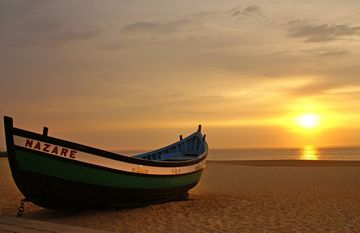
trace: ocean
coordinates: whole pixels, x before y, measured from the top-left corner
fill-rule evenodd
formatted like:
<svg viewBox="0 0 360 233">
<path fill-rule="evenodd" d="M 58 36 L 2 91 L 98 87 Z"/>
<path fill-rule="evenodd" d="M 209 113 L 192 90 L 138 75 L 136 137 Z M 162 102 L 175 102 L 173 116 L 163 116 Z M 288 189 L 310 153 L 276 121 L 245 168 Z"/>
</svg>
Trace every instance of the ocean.
<svg viewBox="0 0 360 233">
<path fill-rule="evenodd" d="M 209 151 L 208 159 L 217 161 L 222 160 L 348 160 L 360 160 L 360 147 L 349 147 L 327 148 L 318 148 L 311 146 L 307 146 L 302 148 L 282 149 L 214 149 Z"/>
<path fill-rule="evenodd" d="M 276 149 L 209 149 L 208 160 L 218 161 L 241 160 L 337 160 L 356 161 L 360 161 L 360 147 L 350 147 L 318 148 L 311 146 L 307 146 L 302 148 Z M 145 152 L 146 151 L 114 151 L 120 154 L 129 156 Z"/>
<path fill-rule="evenodd" d="M 322 148 L 318 148 L 311 146 L 306 146 L 302 148 L 276 149 L 209 149 L 208 160 L 219 161 L 226 160 L 224 161 L 235 160 L 345 160 L 349 161 L 354 160 L 360 161 L 360 147 L 344 147 Z M 125 155 L 132 155 L 145 152 L 146 151 L 117 151 L 117 153 Z"/>
</svg>

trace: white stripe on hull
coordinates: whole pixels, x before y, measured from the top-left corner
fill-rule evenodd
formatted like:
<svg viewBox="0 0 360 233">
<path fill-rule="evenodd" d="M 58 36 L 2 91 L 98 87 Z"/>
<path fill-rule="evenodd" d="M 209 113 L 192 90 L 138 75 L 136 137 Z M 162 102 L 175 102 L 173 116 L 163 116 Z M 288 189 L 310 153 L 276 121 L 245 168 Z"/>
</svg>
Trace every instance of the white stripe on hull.
<svg viewBox="0 0 360 233">
<path fill-rule="evenodd" d="M 172 167 L 160 167 L 144 165 L 139 165 L 117 160 L 112 159 L 76 150 L 72 149 L 41 141 L 36 140 L 14 135 L 14 144 L 17 146 L 29 149 L 37 152 L 41 151 L 40 152 L 64 158 L 66 159 L 80 161 L 88 164 L 92 164 L 103 167 L 123 171 L 135 173 L 140 173 L 152 175 L 172 175 L 185 174 L 193 172 L 205 168 L 206 161 L 204 160 L 196 164 L 186 166 Z"/>
</svg>

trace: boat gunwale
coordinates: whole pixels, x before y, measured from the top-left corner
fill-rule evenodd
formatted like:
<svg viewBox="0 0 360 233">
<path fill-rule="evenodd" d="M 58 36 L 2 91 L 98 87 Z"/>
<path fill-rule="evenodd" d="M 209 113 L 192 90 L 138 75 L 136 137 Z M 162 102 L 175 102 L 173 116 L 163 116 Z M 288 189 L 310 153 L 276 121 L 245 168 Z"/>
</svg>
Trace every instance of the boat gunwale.
<svg viewBox="0 0 360 233">
<path fill-rule="evenodd" d="M 148 160 L 140 158 L 132 157 L 127 156 L 85 145 L 49 136 L 14 127 L 12 124 L 12 117 L 4 117 L 11 120 L 11 124 L 5 120 L 5 128 L 7 132 L 6 138 L 7 146 L 7 150 L 13 150 L 9 147 L 15 147 L 13 138 L 16 134 L 16 136 L 24 137 L 54 144 L 94 155 L 111 159 L 118 161 L 126 162 L 139 165 L 144 165 L 158 167 L 178 167 L 197 164 L 206 159 L 208 151 L 208 147 L 206 141 L 202 137 L 201 133 L 198 131 L 188 136 L 182 140 L 169 145 L 159 149 L 153 150 L 158 151 L 165 150 L 168 148 L 182 143 L 188 139 L 196 136 L 203 140 L 204 146 L 204 152 L 195 159 L 186 161 L 170 161 Z M 149 151 L 148 153 L 152 153 L 153 151 Z M 11 157 L 11 153 L 9 153 L 9 157 Z"/>
</svg>

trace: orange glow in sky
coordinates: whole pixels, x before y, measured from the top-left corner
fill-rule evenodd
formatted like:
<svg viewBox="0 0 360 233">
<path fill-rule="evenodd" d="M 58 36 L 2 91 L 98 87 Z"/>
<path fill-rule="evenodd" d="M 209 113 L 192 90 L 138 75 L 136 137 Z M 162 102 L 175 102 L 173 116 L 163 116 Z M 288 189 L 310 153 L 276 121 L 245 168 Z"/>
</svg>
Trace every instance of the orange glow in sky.
<svg viewBox="0 0 360 233">
<path fill-rule="evenodd" d="M 170 143 L 181 134 L 185 135 L 196 130 L 198 124 L 202 124 L 211 148 L 266 147 L 286 147 L 359 145 L 360 129 L 358 122 L 360 118 L 359 102 L 360 96 L 359 67 L 360 53 L 360 0 L 334 1 L 323 0 L 315 1 L 262 1 L 258 0 L 232 1 L 137 1 L 111 1 L 105 4 L 99 0 L 80 0 L 70 4 L 66 1 L 35 1 L 30 4 L 26 1 L 6 1 L 1 4 L 1 12 L 0 49 L 0 115 L 8 115 L 14 118 L 15 125 L 36 131 L 47 125 L 52 135 L 111 150 L 126 149 L 150 149 Z M 0 133 L 0 150 L 5 148 L 4 135 Z"/>
</svg>

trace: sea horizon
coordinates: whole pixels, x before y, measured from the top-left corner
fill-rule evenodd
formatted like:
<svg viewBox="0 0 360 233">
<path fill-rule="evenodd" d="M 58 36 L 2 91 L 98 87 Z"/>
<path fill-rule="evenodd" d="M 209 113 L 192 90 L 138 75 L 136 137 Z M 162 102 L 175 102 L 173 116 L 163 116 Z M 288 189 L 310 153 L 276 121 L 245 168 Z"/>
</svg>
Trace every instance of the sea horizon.
<svg viewBox="0 0 360 233">
<path fill-rule="evenodd" d="M 248 160 L 338 160 L 336 161 L 344 160 L 349 161 L 353 160 L 358 161 L 360 160 L 360 145 L 352 146 L 334 146 L 318 147 L 309 145 L 302 147 L 282 147 L 278 148 L 274 147 L 244 148 L 214 148 L 209 150 L 208 159 L 210 161 L 215 161 Z M 146 152 L 152 150 L 116 150 L 115 153 L 117 153 L 130 156 Z"/>
<path fill-rule="evenodd" d="M 278 148 L 274 147 L 244 148 L 218 148 L 210 149 L 208 155 L 208 161 L 232 161 L 255 160 L 331 160 L 342 161 L 340 160 L 349 161 L 360 161 L 360 145 L 356 146 L 340 146 L 318 147 L 313 146 L 295 147 L 282 147 Z M 111 152 L 127 156 L 131 156 L 147 152 L 152 150 L 138 149 L 140 150 L 112 150 Z M 6 151 L 0 151 L 0 157 L 6 157 Z"/>
</svg>

